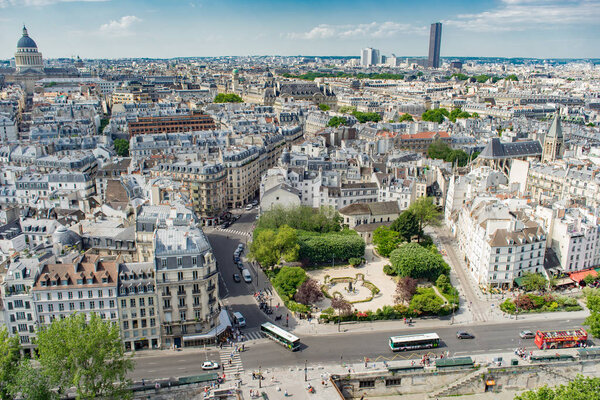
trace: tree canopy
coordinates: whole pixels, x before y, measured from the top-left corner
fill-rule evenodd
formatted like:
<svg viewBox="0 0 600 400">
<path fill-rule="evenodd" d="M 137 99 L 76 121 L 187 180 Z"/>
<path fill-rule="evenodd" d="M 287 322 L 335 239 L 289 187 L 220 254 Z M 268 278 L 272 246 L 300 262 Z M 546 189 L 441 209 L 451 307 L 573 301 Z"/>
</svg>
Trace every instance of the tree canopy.
<svg viewBox="0 0 600 400">
<path fill-rule="evenodd" d="M 515 397 L 515 400 L 600 400 L 600 378 L 594 377 L 587 377 L 579 375 L 577 377 L 565 385 L 560 385 L 553 388 L 546 386 L 533 390 L 527 391 Z"/>
<path fill-rule="evenodd" d="M 343 117 L 335 116 L 328 121 L 328 122 L 327 126 L 332 127 L 338 127 L 341 125 L 346 125 L 347 123 L 347 119 Z"/>
<path fill-rule="evenodd" d="M 439 313 L 444 304 L 444 300 L 443 300 L 431 289 L 419 288 L 410 301 L 409 308 L 415 311 L 420 314 L 435 315 Z"/>
<path fill-rule="evenodd" d="M 399 216 L 396 220 L 391 223 L 390 229 L 399 233 L 402 238 L 407 242 L 410 242 L 414 236 L 420 236 L 419 223 L 414 214 L 408 210 L 404 210 Z"/>
<path fill-rule="evenodd" d="M 20 357 L 20 348 L 18 336 L 11 337 L 5 327 L 0 328 L 0 398 L 5 399 L 11 398 L 10 393 L 10 386 L 13 382 L 18 368 Z"/>
<path fill-rule="evenodd" d="M 421 197 L 411 204 L 408 210 L 410 212 L 414 215 L 418 223 L 418 232 L 419 242 L 422 236 L 424 228 L 428 226 L 437 226 L 440 222 L 441 214 L 431 197 Z"/>
<path fill-rule="evenodd" d="M 588 326 L 591 334 L 595 337 L 600 337 L 600 290 L 596 289 L 586 289 L 586 305 L 590 312 L 590 316 L 587 317 L 584 323 L 584 325 Z"/>
<path fill-rule="evenodd" d="M 265 267 L 270 267 L 278 264 L 282 258 L 289 263 L 297 260 L 300 247 L 298 243 L 298 238 L 296 230 L 287 225 L 283 225 L 276 230 L 266 229 L 259 229 L 250 246 L 250 258 L 255 260 Z"/>
<path fill-rule="evenodd" d="M 101 397 L 126 399 L 132 397 L 128 389 L 131 383 L 126 374 L 133 369 L 133 362 L 130 357 L 125 356 L 118 325 L 102 320 L 99 315 L 93 313 L 87 322 L 85 314 L 72 314 L 64 319 L 55 319 L 49 326 L 41 328 L 38 332 L 36 343 L 38 351 L 38 358 L 43 372 L 49 379 L 53 387 L 58 387 L 60 393 L 73 386 L 76 388 L 78 399 L 93 399 Z"/>
<path fill-rule="evenodd" d="M 377 122 L 381 121 L 381 115 L 375 112 L 365 112 L 355 111 L 351 114 L 361 123 L 370 122 Z"/>
<path fill-rule="evenodd" d="M 546 278 L 539 273 L 533 273 L 528 272 L 524 273 L 521 281 L 521 285 L 524 290 L 529 291 L 538 291 L 547 289 L 548 282 Z"/>
<path fill-rule="evenodd" d="M 406 113 L 399 117 L 398 122 L 403 122 L 407 121 L 409 122 L 414 121 L 414 120 L 411 114 Z"/>
<path fill-rule="evenodd" d="M 397 248 L 401 240 L 398 232 L 391 230 L 386 226 L 379 226 L 373 233 L 373 243 L 376 247 L 378 253 L 384 257 L 388 257 L 391 252 Z"/>
<path fill-rule="evenodd" d="M 288 298 L 286 299 L 291 299 L 295 295 L 298 288 L 307 278 L 306 272 L 300 267 L 295 267 L 283 266 L 272 281 L 279 294 Z"/>
<path fill-rule="evenodd" d="M 115 139 L 113 143 L 114 148 L 117 154 L 118 155 L 122 157 L 128 157 L 129 155 L 129 141 L 125 139 Z"/>
<path fill-rule="evenodd" d="M 341 218 L 338 212 L 331 207 L 323 207 L 316 209 L 307 206 L 291 207 L 275 207 L 261 215 L 256 227 L 257 230 L 264 229 L 270 229 L 275 230 L 284 225 L 287 225 L 292 228 L 313 232 L 318 232 L 322 233 L 331 232 L 337 232 L 341 230 Z"/>
<path fill-rule="evenodd" d="M 405 243 L 395 250 L 390 255 L 391 266 L 396 269 L 398 275 L 402 277 L 409 277 L 417 279 L 426 279 L 434 283 L 441 274 L 448 275 L 450 271 L 449 267 L 438 253 L 425 248 L 416 243 Z"/>
<path fill-rule="evenodd" d="M 356 111 L 356 107 L 352 106 L 341 106 L 338 111 L 341 113 L 346 114 L 350 114 Z"/>
<path fill-rule="evenodd" d="M 428 148 L 427 154 L 429 158 L 436 159 L 442 159 L 447 162 L 451 162 L 452 163 L 457 162 L 459 167 L 466 166 L 469 160 L 469 155 L 462 150 L 455 150 L 450 147 L 447 143 L 441 140 L 435 140 Z"/>
<path fill-rule="evenodd" d="M 449 117 L 449 113 L 447 109 L 443 108 L 439 108 L 437 109 L 433 109 L 425 111 L 421 116 L 421 117 L 423 121 L 427 121 L 441 123 L 443 122 L 445 117 Z"/>
<path fill-rule="evenodd" d="M 313 304 L 322 299 L 323 298 L 323 294 L 321 290 L 317 281 L 308 277 L 298 288 L 296 293 L 294 299 L 298 302 L 305 305 Z"/>
<path fill-rule="evenodd" d="M 214 103 L 242 103 L 243 99 L 238 95 L 233 93 L 218 93 L 214 99 Z"/>
</svg>

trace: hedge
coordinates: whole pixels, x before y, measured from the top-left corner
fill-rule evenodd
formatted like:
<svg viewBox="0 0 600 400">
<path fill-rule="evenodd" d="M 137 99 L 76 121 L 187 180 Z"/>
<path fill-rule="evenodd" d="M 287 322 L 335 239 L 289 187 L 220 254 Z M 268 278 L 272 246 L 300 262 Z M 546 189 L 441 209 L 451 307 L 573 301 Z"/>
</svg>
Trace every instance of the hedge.
<svg viewBox="0 0 600 400">
<path fill-rule="evenodd" d="M 351 234 L 347 232 L 319 234 L 298 231 L 298 243 L 300 246 L 299 255 L 299 259 L 311 264 L 323 264 L 332 262 L 332 260 L 336 262 L 344 262 L 351 258 L 363 258 L 365 249 L 365 242 L 357 233 Z"/>
<path fill-rule="evenodd" d="M 524 294 L 519 296 L 519 300 L 522 305 L 518 310 L 518 314 L 529 313 L 554 312 L 561 311 L 579 311 L 583 309 L 578 303 L 576 299 L 563 296 L 556 296 L 549 294 L 542 296 L 531 294 Z M 517 313 L 517 308 L 515 303 L 516 299 L 509 298 L 500 304 L 501 311 L 513 315 Z"/>
</svg>

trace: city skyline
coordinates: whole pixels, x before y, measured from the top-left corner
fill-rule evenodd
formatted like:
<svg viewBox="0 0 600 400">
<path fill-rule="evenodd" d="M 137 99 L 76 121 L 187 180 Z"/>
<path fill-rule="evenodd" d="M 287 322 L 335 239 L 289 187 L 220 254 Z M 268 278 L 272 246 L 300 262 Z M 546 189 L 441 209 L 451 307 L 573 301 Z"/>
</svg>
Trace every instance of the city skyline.
<svg viewBox="0 0 600 400">
<path fill-rule="evenodd" d="M 458 1 L 447 4 L 431 0 L 417 4 L 387 1 L 380 2 L 376 7 L 361 1 L 344 2 L 334 1 L 323 5 L 314 1 L 277 3 L 267 0 L 247 4 L 238 0 L 213 3 L 198 1 L 173 1 L 166 5 L 158 1 L 129 0 L 118 2 L 111 0 L 0 0 L 0 59 L 12 58 L 24 22 L 45 58 L 69 57 L 79 55 L 83 58 L 103 58 L 144 57 L 156 58 L 259 55 L 307 55 L 360 56 L 360 48 L 376 47 L 385 55 L 427 56 L 429 25 L 439 20 L 444 26 L 441 57 L 468 57 L 594 58 L 600 56 L 594 41 L 600 33 L 594 22 L 600 15 L 600 2 L 596 0 L 574 0 L 567 3 L 553 0 Z"/>
</svg>

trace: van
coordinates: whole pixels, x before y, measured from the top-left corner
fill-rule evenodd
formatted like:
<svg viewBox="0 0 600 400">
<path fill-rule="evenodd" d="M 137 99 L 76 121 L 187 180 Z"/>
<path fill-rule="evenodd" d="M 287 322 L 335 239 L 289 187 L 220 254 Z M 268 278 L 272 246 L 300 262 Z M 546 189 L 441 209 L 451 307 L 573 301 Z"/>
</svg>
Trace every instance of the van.
<svg viewBox="0 0 600 400">
<path fill-rule="evenodd" d="M 244 327 L 246 326 L 246 322 L 244 317 L 243 316 L 240 312 L 233 312 L 233 322 L 239 326 L 240 327 Z"/>
<path fill-rule="evenodd" d="M 242 276 L 245 282 L 247 283 L 251 283 L 252 281 L 252 277 L 248 269 L 244 268 L 242 271 Z"/>
</svg>

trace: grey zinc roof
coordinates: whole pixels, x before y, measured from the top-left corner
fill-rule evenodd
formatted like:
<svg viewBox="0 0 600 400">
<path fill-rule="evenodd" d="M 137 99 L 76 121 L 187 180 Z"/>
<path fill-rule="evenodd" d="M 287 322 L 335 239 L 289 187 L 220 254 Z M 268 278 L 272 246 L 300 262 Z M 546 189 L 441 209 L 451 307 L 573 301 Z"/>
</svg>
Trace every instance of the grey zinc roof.
<svg viewBox="0 0 600 400">
<path fill-rule="evenodd" d="M 484 159 L 501 159 L 541 155 L 542 151 L 542 147 L 538 140 L 520 142 L 502 143 L 499 138 L 492 138 L 488 143 L 479 156 Z"/>
</svg>

